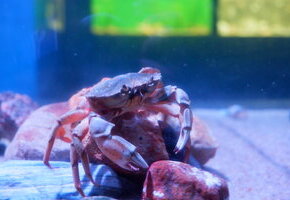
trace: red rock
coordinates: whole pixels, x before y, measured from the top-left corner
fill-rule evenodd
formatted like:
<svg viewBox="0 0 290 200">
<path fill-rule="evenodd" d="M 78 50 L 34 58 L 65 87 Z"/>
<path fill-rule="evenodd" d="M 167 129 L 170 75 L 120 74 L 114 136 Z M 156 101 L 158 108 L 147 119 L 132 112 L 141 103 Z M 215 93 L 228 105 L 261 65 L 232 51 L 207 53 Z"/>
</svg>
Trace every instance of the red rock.
<svg viewBox="0 0 290 200">
<path fill-rule="evenodd" d="M 208 160 L 214 157 L 218 147 L 217 143 L 212 135 L 211 131 L 202 120 L 201 120 L 195 115 L 193 115 L 193 125 L 192 129 L 190 133 L 191 143 L 191 155 L 200 164 L 204 165 Z M 172 117 L 168 117 L 166 123 L 160 123 L 161 128 L 163 129 L 164 133 L 170 133 L 164 135 L 166 142 L 166 146 L 170 145 L 169 150 L 170 155 L 173 160 L 181 160 L 181 157 L 173 153 L 173 150 L 176 144 L 179 135 L 180 127 L 180 123 L 178 118 Z M 161 120 L 161 118 L 158 119 Z"/>
<path fill-rule="evenodd" d="M 118 118 L 115 123 L 117 128 L 112 131 L 116 133 L 129 141 L 137 147 L 138 152 L 142 155 L 149 165 L 154 162 L 160 160 L 165 160 L 169 159 L 162 134 L 162 132 L 157 121 L 157 116 L 154 114 L 146 116 L 139 114 L 133 114 L 125 116 Z"/>
<path fill-rule="evenodd" d="M 13 141 L 7 150 L 5 157 L 8 159 L 42 159 L 44 153 L 48 142 L 52 127 L 56 124 L 57 118 L 69 110 L 69 107 L 67 103 L 58 103 L 41 107 L 32 113 L 29 117 L 19 129 Z M 119 117 L 114 120 L 115 126 L 112 130 L 112 134 L 119 135 L 123 137 L 136 146 L 138 151 L 149 164 L 159 160 L 168 160 L 169 158 L 166 145 L 163 137 L 163 133 L 159 126 L 158 120 L 160 120 L 159 114 L 143 112 L 145 113 L 133 114 L 127 114 Z M 203 164 L 215 154 L 211 151 L 215 152 L 216 148 L 206 126 L 196 118 L 194 118 L 194 128 L 191 133 L 192 145 L 192 154 Z M 101 162 L 109 165 L 120 172 L 125 172 L 121 168 L 105 157 L 94 143 L 87 138 L 86 145 L 87 151 L 92 162 Z M 55 142 L 51 156 L 51 160 L 69 161 L 69 144 L 57 139 Z M 176 133 L 178 134 L 179 123 L 178 119 L 174 118 L 173 122 L 178 125 L 174 125 L 177 129 Z M 69 133 L 69 126 L 66 126 L 67 133 Z M 173 141 L 175 147 L 177 141 Z"/>
<path fill-rule="evenodd" d="M 192 149 L 191 154 L 199 163 L 203 165 L 210 159 L 214 157 L 218 147 L 217 143 L 213 137 L 211 131 L 205 123 L 196 116 L 193 116 L 193 129 L 190 136 L 191 138 L 191 143 Z"/>
<path fill-rule="evenodd" d="M 229 196 L 228 188 L 226 182 L 222 179 L 210 173 L 196 168 L 184 163 L 173 161 L 157 161 L 151 165 L 147 173 L 146 179 L 144 183 L 142 199 L 145 200 L 188 200 L 186 199 L 195 200 L 223 200 L 228 198 Z"/>
<path fill-rule="evenodd" d="M 58 103 L 41 107 L 32 113 L 27 119 L 20 127 L 17 132 L 13 140 L 8 147 L 5 153 L 5 159 L 24 159 L 37 160 L 42 159 L 51 132 L 51 128 L 55 125 L 57 118 L 69 110 L 67 103 Z M 60 140 L 56 140 L 51 156 L 51 160 L 60 160 L 69 161 L 69 144 L 64 142 Z"/>
<path fill-rule="evenodd" d="M 161 129 L 160 129 L 155 115 L 148 117 L 141 114 L 136 114 L 130 113 L 119 117 L 114 120 L 115 127 L 111 130 L 113 135 L 118 135 L 122 137 L 136 146 L 137 150 L 146 161 L 149 165 L 154 162 L 160 160 L 165 160 L 169 159 L 168 155 L 162 135 Z M 117 171 L 122 173 L 131 174 L 132 172 L 125 170 L 119 167 L 111 161 L 106 158 L 101 152 L 95 143 L 96 142 L 89 141 L 87 144 L 87 151 L 92 162 L 100 162 L 107 164 Z M 144 174 L 147 172 L 141 171 L 137 173 Z M 137 172 L 133 172 L 135 174 Z"/>
</svg>

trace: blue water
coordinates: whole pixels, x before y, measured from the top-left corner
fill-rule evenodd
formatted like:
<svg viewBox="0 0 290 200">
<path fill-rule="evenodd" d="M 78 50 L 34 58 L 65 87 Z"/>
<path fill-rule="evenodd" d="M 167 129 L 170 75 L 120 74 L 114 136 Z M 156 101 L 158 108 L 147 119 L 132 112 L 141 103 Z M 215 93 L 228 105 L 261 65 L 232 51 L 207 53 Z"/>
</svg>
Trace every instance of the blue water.
<svg viewBox="0 0 290 200">
<path fill-rule="evenodd" d="M 28 94 L 35 98 L 36 95 L 36 54 L 36 50 L 34 34 L 35 30 L 33 17 L 34 11 L 33 0 L 20 1 L 16 0 L 2 0 L 0 4 L 0 42 L 1 46 L 0 51 L 0 91 L 6 90 L 10 90 Z"/>
<path fill-rule="evenodd" d="M 91 34 L 89 20 L 84 20 L 90 13 L 89 3 L 78 0 L 65 4 L 65 30 L 61 32 L 56 32 L 44 24 L 40 26 L 35 23 L 40 20 L 35 15 L 36 3 L 32 0 L 23 1 L 11 0 L 3 0 L 0 5 L 0 45 L 0 92 L 9 90 L 29 95 L 41 104 L 65 100 L 81 88 L 91 86 L 102 78 L 129 72 L 135 72 L 144 66 L 156 67 L 161 70 L 165 84 L 177 85 L 186 91 L 196 106 L 212 107 L 217 106 L 226 106 L 235 103 L 267 107 L 290 107 L 290 94 L 289 90 L 290 80 L 290 38 L 229 38 L 212 35 L 204 37 L 162 37 L 104 36 L 99 36 Z"/>
</svg>

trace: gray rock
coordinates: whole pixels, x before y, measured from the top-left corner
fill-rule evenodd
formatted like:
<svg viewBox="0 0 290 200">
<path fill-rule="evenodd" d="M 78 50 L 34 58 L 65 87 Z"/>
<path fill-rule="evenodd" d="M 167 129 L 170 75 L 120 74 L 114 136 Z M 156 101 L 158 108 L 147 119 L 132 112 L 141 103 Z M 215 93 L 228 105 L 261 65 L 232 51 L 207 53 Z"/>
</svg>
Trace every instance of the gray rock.
<svg viewBox="0 0 290 200">
<path fill-rule="evenodd" d="M 25 120 L 30 114 L 31 112 L 35 110 L 38 106 L 29 96 L 12 92 L 2 92 L 4 93 L 0 93 L 0 103 L 1 101 L 0 107 L 2 111 L 2 112 L 6 113 L 15 124 L 16 124 L 18 128 Z"/>
<path fill-rule="evenodd" d="M 11 199 L 9 200 L 20 199 L 81 199 L 81 197 L 74 187 L 70 163 L 68 162 L 51 162 L 53 169 L 48 168 L 40 161 L 19 161 L 15 160 L 13 161 L 7 161 L 0 164 L 0 199 Z M 106 199 L 119 198 L 128 199 L 129 195 L 131 199 L 138 199 L 138 194 L 135 193 L 138 191 L 138 185 L 123 177 L 118 176 L 111 168 L 105 165 L 91 165 L 91 169 L 94 178 L 99 185 L 99 187 L 94 186 L 86 177 L 81 166 L 80 167 L 80 174 L 82 186 L 84 193 L 88 196 L 98 196 L 100 197 L 88 198 L 84 199 Z"/>
<path fill-rule="evenodd" d="M 10 118 L 10 116 L 1 110 L 1 104 L 0 107 L 0 139 L 7 139 L 5 140 L 11 141 L 13 138 L 18 128 L 18 127 L 14 121 Z"/>
<path fill-rule="evenodd" d="M 7 146 L 13 138 L 14 137 L 16 132 L 19 127 L 26 119 L 30 114 L 31 112 L 37 108 L 37 104 L 31 100 L 28 96 L 11 92 L 2 92 L 4 93 L 0 93 L 0 155 L 3 155 Z"/>
</svg>

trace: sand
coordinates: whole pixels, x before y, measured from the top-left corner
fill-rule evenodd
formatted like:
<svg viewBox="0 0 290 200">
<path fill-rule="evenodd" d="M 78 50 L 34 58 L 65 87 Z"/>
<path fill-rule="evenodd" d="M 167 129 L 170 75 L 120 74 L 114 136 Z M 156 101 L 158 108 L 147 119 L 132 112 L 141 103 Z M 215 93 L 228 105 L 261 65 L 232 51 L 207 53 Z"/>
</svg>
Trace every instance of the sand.
<svg viewBox="0 0 290 200">
<path fill-rule="evenodd" d="M 212 130 L 213 134 L 216 138 L 220 146 L 215 157 L 206 164 L 206 168 L 222 176 L 228 181 L 230 193 L 230 199 L 235 200 L 290 200 L 290 123 L 288 110 L 257 110 L 247 111 L 248 118 L 241 120 L 233 119 L 224 115 L 221 111 L 211 110 L 203 110 L 199 109 L 194 112 L 204 120 Z"/>
</svg>

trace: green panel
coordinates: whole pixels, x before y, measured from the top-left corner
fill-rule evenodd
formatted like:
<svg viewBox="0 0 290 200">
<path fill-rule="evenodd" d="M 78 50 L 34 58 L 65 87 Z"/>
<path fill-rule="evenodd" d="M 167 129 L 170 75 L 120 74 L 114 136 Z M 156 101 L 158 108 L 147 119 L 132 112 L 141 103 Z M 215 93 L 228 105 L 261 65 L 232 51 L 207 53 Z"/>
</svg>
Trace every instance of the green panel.
<svg viewBox="0 0 290 200">
<path fill-rule="evenodd" d="M 244 0 L 240 1 L 234 0 L 219 0 L 219 7 L 218 16 L 219 20 L 218 25 L 218 31 L 220 35 L 225 36 L 290 36 L 290 0 Z"/>
<path fill-rule="evenodd" d="M 92 22 L 92 31 L 97 34 L 129 35 L 206 35 L 211 33 L 212 25 L 212 0 L 91 0 Z"/>
</svg>

